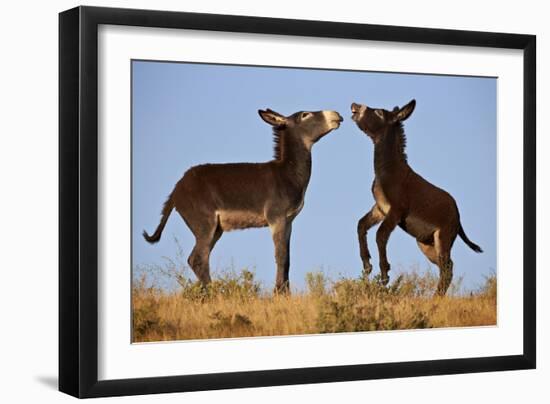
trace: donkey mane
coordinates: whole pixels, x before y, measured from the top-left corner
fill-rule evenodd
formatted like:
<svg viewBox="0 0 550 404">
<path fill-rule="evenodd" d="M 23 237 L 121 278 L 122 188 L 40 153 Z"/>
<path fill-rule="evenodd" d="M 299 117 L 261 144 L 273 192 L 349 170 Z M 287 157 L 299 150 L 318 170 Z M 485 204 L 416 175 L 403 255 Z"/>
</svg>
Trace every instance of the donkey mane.
<svg viewBox="0 0 550 404">
<path fill-rule="evenodd" d="M 273 156 L 274 160 L 281 161 L 283 158 L 283 154 L 285 139 L 284 131 L 276 128 L 274 128 L 273 131 Z"/>
<path fill-rule="evenodd" d="M 408 165 L 407 159 L 407 155 L 405 151 L 406 147 L 406 138 L 402 122 L 396 122 L 386 130 L 388 131 L 382 139 L 376 142 L 374 151 L 375 155 L 374 163 L 375 165 L 375 171 L 386 170 L 388 166 L 392 166 L 396 162 L 400 162 Z"/>
<path fill-rule="evenodd" d="M 396 136 L 397 142 L 397 148 L 399 155 L 401 158 L 403 162 L 407 162 L 407 158 L 408 158 L 405 150 L 406 148 L 407 141 L 402 122 L 398 122 L 395 124 L 394 131 L 395 131 L 394 135 Z"/>
<path fill-rule="evenodd" d="M 394 125 L 394 129 L 397 142 L 397 148 L 398 154 L 403 162 L 407 162 L 407 155 L 405 151 L 407 141 L 402 121 L 397 121 Z M 399 111 L 399 107 L 395 106 L 392 112 L 396 113 Z"/>
</svg>

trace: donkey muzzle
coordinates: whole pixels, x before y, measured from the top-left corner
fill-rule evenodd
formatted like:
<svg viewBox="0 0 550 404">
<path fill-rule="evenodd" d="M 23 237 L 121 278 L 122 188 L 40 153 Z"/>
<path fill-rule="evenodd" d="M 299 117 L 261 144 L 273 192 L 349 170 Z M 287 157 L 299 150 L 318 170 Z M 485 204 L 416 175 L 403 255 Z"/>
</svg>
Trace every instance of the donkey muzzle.
<svg viewBox="0 0 550 404">
<path fill-rule="evenodd" d="M 351 105 L 352 117 L 351 115 L 352 120 L 357 122 L 361 119 L 367 107 L 364 105 L 359 104 L 355 103 L 352 103 Z"/>
<path fill-rule="evenodd" d="M 343 118 L 338 112 L 334 111 L 323 111 L 323 115 L 324 115 L 326 120 L 329 125 L 330 126 L 334 129 L 338 128 L 343 120 Z"/>
</svg>

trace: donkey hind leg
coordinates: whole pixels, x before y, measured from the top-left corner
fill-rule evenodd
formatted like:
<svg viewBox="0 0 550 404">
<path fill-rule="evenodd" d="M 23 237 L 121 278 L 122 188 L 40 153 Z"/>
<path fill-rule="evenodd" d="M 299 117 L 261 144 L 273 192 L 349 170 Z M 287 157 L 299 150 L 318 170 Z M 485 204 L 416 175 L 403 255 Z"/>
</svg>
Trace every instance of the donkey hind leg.
<svg viewBox="0 0 550 404">
<path fill-rule="evenodd" d="M 290 238 L 292 226 L 292 223 L 286 220 L 281 219 L 269 224 L 272 234 L 275 250 L 275 256 L 277 269 L 275 293 L 279 293 L 288 294 L 290 291 L 289 277 L 290 257 Z"/>
<path fill-rule="evenodd" d="M 434 234 L 434 245 L 437 256 L 437 264 L 440 270 L 440 277 L 436 293 L 437 295 L 441 296 L 445 295 L 452 281 L 453 275 L 453 263 L 450 256 L 451 248 L 454 240 L 450 234 L 437 230 Z"/>
<path fill-rule="evenodd" d="M 378 248 L 379 254 L 380 265 L 381 275 L 381 283 L 386 286 L 389 282 L 389 277 L 388 273 L 390 270 L 390 265 L 387 259 L 386 249 L 388 240 L 391 233 L 395 228 L 398 223 L 398 217 L 391 210 L 385 217 L 377 231 L 376 236 L 376 240 Z"/>
<path fill-rule="evenodd" d="M 370 262 L 370 258 L 371 258 L 367 242 L 367 231 L 374 226 L 380 222 L 384 217 L 383 213 L 380 210 L 377 205 L 374 205 L 369 212 L 358 221 L 357 229 L 360 252 L 360 256 L 363 264 L 363 273 L 365 277 L 369 275 L 372 270 L 372 266 Z"/>
<path fill-rule="evenodd" d="M 433 244 L 427 244 L 420 241 L 416 241 L 419 247 L 423 254 L 427 257 L 430 262 L 438 266 L 438 262 L 437 253 Z"/>
<path fill-rule="evenodd" d="M 205 286 L 211 282 L 209 263 L 210 252 L 223 233 L 217 218 L 213 220 L 205 221 L 199 226 L 195 226 L 191 229 L 195 235 L 196 241 L 195 245 L 188 259 L 188 263 L 203 286 Z"/>
</svg>

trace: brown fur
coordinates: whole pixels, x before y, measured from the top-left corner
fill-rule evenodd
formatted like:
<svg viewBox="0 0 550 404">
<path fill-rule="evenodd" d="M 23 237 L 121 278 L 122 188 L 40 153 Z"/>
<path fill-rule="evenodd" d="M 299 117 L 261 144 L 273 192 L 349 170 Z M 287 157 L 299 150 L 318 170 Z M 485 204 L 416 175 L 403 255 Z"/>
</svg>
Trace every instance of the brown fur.
<svg viewBox="0 0 550 404">
<path fill-rule="evenodd" d="M 376 235 L 376 239 L 379 252 L 381 277 L 383 283 L 388 284 L 390 266 L 386 254 L 386 246 L 391 233 L 397 225 L 416 239 L 420 249 L 430 261 L 440 268 L 440 279 L 437 290 L 438 295 L 445 294 L 452 280 L 453 263 L 451 259 L 451 249 L 458 234 L 466 244 L 476 252 L 482 252 L 481 248 L 468 239 L 460 223 L 459 212 L 454 198 L 447 192 L 431 184 L 414 171 L 408 164 L 405 152 L 406 141 L 402 122 L 412 114 L 415 104 L 414 99 L 400 110 L 397 106 L 393 111 L 373 109 L 363 105 L 352 104 L 352 118 L 357 124 L 374 142 L 374 162 L 375 178 L 371 188 L 376 204 L 358 223 L 358 234 L 361 258 L 366 275 L 372 271 L 366 237 L 367 230 L 377 224 L 381 223 Z"/>
<path fill-rule="evenodd" d="M 187 261 L 200 281 L 205 285 L 210 282 L 209 255 L 224 231 L 269 226 L 273 237 L 277 267 L 276 290 L 287 293 L 289 289 L 289 253 L 292 222 L 303 207 L 305 194 L 311 174 L 311 146 L 330 131 L 339 127 L 342 117 L 335 111 L 299 112 L 287 117 L 268 109 L 259 111 L 260 116 L 274 128 L 274 160 L 262 163 L 205 164 L 190 168 L 179 181 L 165 203 L 160 224 L 151 237 L 144 231 L 144 238 L 151 243 L 159 242 L 164 227 L 173 208 L 179 213 L 196 238 L 196 244 Z"/>
</svg>

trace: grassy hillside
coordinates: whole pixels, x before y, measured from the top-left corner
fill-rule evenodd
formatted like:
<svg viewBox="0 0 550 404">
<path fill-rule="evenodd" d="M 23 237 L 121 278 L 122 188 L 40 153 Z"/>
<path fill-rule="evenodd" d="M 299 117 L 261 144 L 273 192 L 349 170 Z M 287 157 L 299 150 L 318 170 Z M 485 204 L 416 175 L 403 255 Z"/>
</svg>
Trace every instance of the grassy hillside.
<svg viewBox="0 0 550 404">
<path fill-rule="evenodd" d="M 194 339 L 308 334 L 384 330 L 496 325 L 496 275 L 488 276 L 484 285 L 475 291 L 465 292 L 460 290 L 460 281 L 453 283 L 446 297 L 433 297 L 438 278 L 434 272 L 413 272 L 400 275 L 387 287 L 381 286 L 376 277 L 371 280 L 362 278 L 329 280 L 320 272 L 306 274 L 307 291 L 293 293 L 289 296 L 274 295 L 263 288 L 255 279 L 253 272 L 243 270 L 239 272 L 229 271 L 216 276 L 212 284 L 205 290 L 182 273 L 173 269 L 168 273 L 176 279 L 178 287 L 170 291 L 157 286 L 151 281 L 152 271 L 142 271 L 140 277 L 134 280 L 132 295 L 133 315 L 133 342 L 140 342 Z"/>
</svg>

